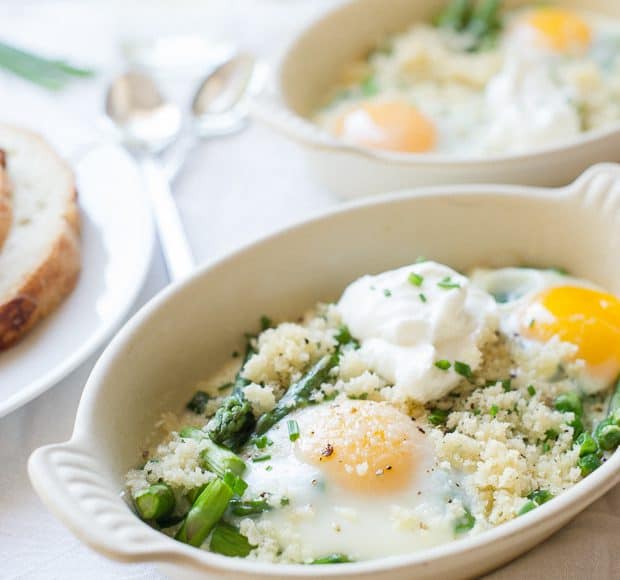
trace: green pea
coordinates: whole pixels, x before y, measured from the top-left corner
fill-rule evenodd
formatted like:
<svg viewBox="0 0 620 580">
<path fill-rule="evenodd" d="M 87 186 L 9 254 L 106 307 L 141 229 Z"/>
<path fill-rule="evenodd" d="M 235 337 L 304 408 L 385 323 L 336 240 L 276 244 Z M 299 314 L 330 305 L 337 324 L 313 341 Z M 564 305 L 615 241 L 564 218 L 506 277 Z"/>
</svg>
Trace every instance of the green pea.
<svg viewBox="0 0 620 580">
<path fill-rule="evenodd" d="M 580 446 L 579 455 L 581 457 L 590 454 L 594 454 L 598 452 L 598 445 L 595 439 L 587 432 L 582 432 L 578 437 L 576 441 Z"/>
<path fill-rule="evenodd" d="M 595 454 L 589 454 L 582 457 L 581 456 L 578 462 L 578 466 L 580 467 L 582 476 L 587 476 L 599 467 L 600 467 L 601 463 L 599 457 Z"/>
<path fill-rule="evenodd" d="M 596 427 L 594 435 L 601 449 L 606 450 L 613 450 L 620 445 L 620 427 L 612 423 L 611 419 L 605 419 Z"/>
<path fill-rule="evenodd" d="M 577 418 L 583 414 L 583 409 L 581 399 L 578 393 L 571 391 L 559 395 L 555 400 L 554 405 L 556 410 L 563 412 L 573 412 Z"/>
<path fill-rule="evenodd" d="M 517 513 L 518 516 L 523 515 L 536 508 L 537 506 L 535 502 L 530 500 L 523 504 L 522 506 Z"/>
</svg>

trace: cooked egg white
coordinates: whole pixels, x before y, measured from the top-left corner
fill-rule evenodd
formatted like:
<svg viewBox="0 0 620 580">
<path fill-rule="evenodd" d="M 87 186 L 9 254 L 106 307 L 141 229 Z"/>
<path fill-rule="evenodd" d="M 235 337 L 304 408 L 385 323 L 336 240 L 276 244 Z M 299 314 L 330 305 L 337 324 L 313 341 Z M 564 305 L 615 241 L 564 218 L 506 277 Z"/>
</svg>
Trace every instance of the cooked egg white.
<svg viewBox="0 0 620 580">
<path fill-rule="evenodd" d="M 594 393 L 607 388 L 620 373 L 620 302 L 617 297 L 607 293 L 587 282 L 549 270 L 507 268 L 496 270 L 477 270 L 472 275 L 473 283 L 491 293 L 501 302 L 499 310 L 501 319 L 500 324 L 504 332 L 514 337 L 520 337 L 525 341 L 544 343 L 555 337 L 576 347 L 574 358 L 584 363 L 582 387 L 585 392 Z"/>
<path fill-rule="evenodd" d="M 409 552 L 454 539 L 453 517 L 448 514 L 449 501 L 458 489 L 445 473 L 433 470 L 434 449 L 424 430 L 418 428 L 412 419 L 387 403 L 342 398 L 294 412 L 267 432 L 270 444 L 264 451 L 271 459 L 254 463 L 250 458 L 244 478 L 249 485 L 244 497 L 265 497 L 279 508 L 261 514 L 261 522 L 269 522 L 285 537 L 303 540 L 304 557 L 307 561 L 333 553 L 344 553 L 357 560 Z M 301 435 L 294 443 L 289 438 L 287 420 L 297 421 Z M 382 537 L 377 541 L 378 529 Z"/>
<path fill-rule="evenodd" d="M 454 361 L 465 363 L 473 372 L 481 362 L 480 347 L 496 326 L 496 304 L 490 295 L 471 285 L 468 279 L 446 266 L 429 261 L 372 276 L 364 276 L 347 287 L 337 305 L 343 320 L 353 334 L 361 343 L 360 354 L 368 366 L 394 385 L 390 396 L 397 400 L 412 399 L 423 403 L 443 397 L 463 379 L 455 370 Z M 434 364 L 438 361 L 450 361 L 450 369 L 440 369 Z"/>
</svg>

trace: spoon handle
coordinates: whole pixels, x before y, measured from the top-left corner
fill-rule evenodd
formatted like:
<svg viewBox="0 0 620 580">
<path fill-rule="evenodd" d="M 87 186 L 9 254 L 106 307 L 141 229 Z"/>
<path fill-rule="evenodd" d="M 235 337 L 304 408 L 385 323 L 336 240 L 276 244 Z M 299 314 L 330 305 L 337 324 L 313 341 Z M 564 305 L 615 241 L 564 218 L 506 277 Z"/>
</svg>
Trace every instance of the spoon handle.
<svg viewBox="0 0 620 580">
<path fill-rule="evenodd" d="M 151 157 L 144 157 L 141 161 L 141 167 L 149 196 L 168 273 L 171 281 L 177 281 L 187 276 L 194 268 L 194 259 L 174 200 L 171 193 L 169 181 L 161 165 Z"/>
</svg>

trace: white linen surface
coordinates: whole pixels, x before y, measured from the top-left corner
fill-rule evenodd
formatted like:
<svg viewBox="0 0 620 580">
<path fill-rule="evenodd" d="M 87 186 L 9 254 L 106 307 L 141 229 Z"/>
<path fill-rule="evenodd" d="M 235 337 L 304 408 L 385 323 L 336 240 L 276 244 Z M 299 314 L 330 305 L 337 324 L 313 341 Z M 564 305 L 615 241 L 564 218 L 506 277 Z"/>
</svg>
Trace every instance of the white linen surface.
<svg viewBox="0 0 620 580">
<path fill-rule="evenodd" d="M 99 124 L 105 80 L 119 70 L 118 40 L 148 33 L 201 32 L 214 40 L 238 44 L 264 57 L 273 57 L 294 30 L 331 3 L 327 0 L 218 0 L 62 1 L 0 0 L 1 38 L 33 48 L 46 49 L 95 66 L 102 72 L 97 79 L 54 96 L 0 73 L 0 119 L 27 125 L 45 133 L 67 155 L 75 158 L 79 148 L 100 134 Z M 212 258 L 270 231 L 337 203 L 334 197 L 309 180 L 298 150 L 263 127 L 253 126 L 241 135 L 202 145 L 191 157 L 176 185 L 176 198 L 194 251 L 199 261 Z M 38 446 L 68 438 L 82 388 L 96 355 L 53 389 L 0 422 L 0 579 L 163 579 L 153 564 L 127 565 L 108 561 L 81 544 L 45 509 L 30 487 L 26 472 L 27 456 Z M 540 547 L 493 574 L 489 578 L 541 580 L 566 579 L 608 579 L 620 577 L 620 487 L 614 489 Z M 161 258 L 157 255 L 136 309 L 166 284 Z"/>
</svg>

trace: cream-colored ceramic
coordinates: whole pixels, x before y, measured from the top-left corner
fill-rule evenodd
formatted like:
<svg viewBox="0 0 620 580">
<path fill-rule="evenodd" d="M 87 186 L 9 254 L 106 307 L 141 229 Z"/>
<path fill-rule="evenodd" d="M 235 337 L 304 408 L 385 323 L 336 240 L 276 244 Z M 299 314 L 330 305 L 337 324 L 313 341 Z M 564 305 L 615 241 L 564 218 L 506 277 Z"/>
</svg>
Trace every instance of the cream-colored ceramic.
<svg viewBox="0 0 620 580">
<path fill-rule="evenodd" d="M 280 319 L 294 318 L 317 301 L 337 298 L 347 283 L 365 273 L 382 271 L 412 262 L 420 254 L 463 270 L 479 265 L 500 266 L 522 263 L 561 266 L 620 295 L 620 166 L 605 164 L 592 168 L 570 186 L 554 190 L 510 186 L 476 185 L 452 186 L 392 194 L 339 209 L 266 238 L 203 268 L 189 279 L 168 289 L 142 309 L 122 330 L 103 354 L 86 385 L 71 441 L 38 449 L 30 459 L 29 470 L 32 483 L 46 505 L 81 539 L 105 556 L 126 561 L 157 561 L 170 576 L 186 578 L 222 577 L 239 579 L 303 577 L 389 579 L 473 577 L 498 566 L 538 544 L 620 480 L 620 452 L 565 494 L 524 516 L 486 533 L 411 555 L 338 566 L 276 566 L 223 557 L 183 545 L 154 530 L 138 519 L 121 496 L 124 472 L 140 462 L 140 450 L 163 410 L 180 410 L 193 391 L 194 382 L 218 368 L 239 345 L 243 331 L 253 330 L 261 313 Z"/>
<path fill-rule="evenodd" d="M 620 122 L 586 134 L 572 141 L 541 149 L 532 144 L 532 151 L 525 154 L 463 158 L 441 154 L 404 154 L 360 148 L 348 145 L 330 136 L 308 120 L 348 63 L 366 54 L 387 35 L 401 32 L 417 20 L 429 21 L 448 0 L 354 0 L 328 14 L 308 27 L 290 46 L 276 68 L 272 90 L 254 102 L 253 109 L 256 116 L 302 145 L 312 171 L 318 180 L 340 196 L 350 198 L 408 187 L 453 183 L 516 183 L 545 186 L 565 185 L 592 164 L 603 161 L 620 161 Z M 615 0 L 559 0 L 556 4 L 599 12 L 620 19 L 620 3 Z M 532 4 L 532 0 L 506 0 L 503 5 L 510 7 Z"/>
</svg>

